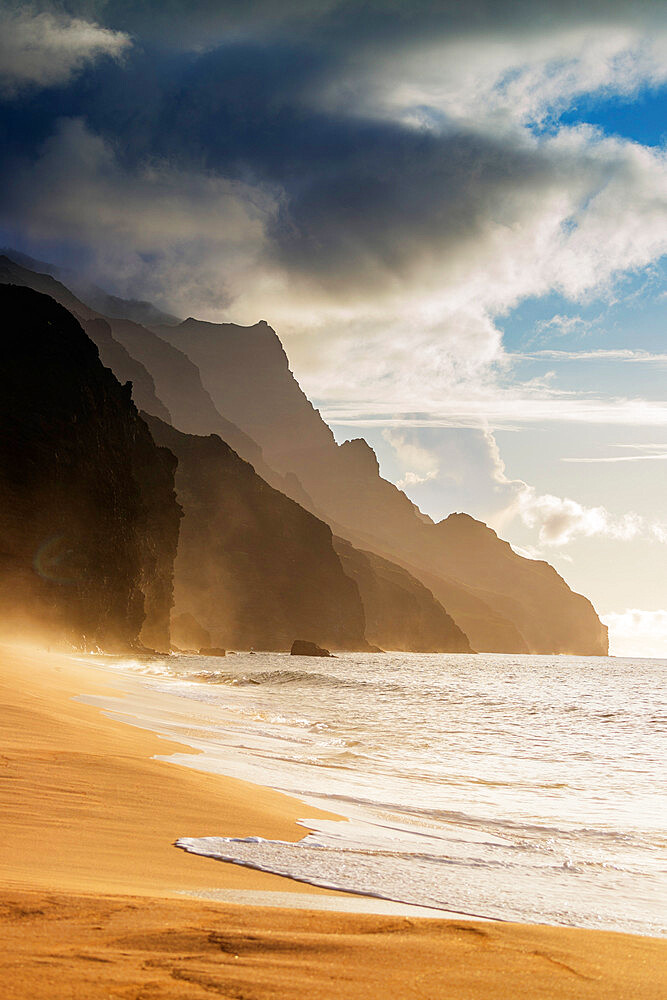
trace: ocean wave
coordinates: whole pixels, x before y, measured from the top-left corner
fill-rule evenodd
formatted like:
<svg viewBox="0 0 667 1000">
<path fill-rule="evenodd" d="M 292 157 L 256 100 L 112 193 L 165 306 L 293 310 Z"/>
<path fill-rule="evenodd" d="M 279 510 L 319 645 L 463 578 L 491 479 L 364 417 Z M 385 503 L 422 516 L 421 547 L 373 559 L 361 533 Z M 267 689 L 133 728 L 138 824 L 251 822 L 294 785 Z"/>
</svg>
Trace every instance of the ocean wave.
<svg viewBox="0 0 667 1000">
<path fill-rule="evenodd" d="M 534 864 L 527 865 L 522 873 L 513 865 L 501 865 L 480 857 L 455 858 L 418 853 L 330 846 L 318 843 L 312 834 L 297 843 L 266 840 L 259 837 L 231 838 L 222 837 L 180 838 L 174 844 L 186 852 L 275 874 L 325 888 L 491 919 L 583 926 L 612 930 L 624 930 L 665 935 L 665 926 L 654 906 L 650 915 L 633 904 L 632 882 L 608 871 L 602 895 L 589 881 L 581 862 L 567 858 L 556 868 L 547 869 Z M 528 877 L 534 891 L 527 894 L 523 886 Z M 623 918 L 618 917 L 620 893 L 623 900 Z"/>
<path fill-rule="evenodd" d="M 210 684 L 238 686 L 302 685 L 308 687 L 326 686 L 340 688 L 367 687 L 369 683 L 349 678 L 343 678 L 323 673 L 284 669 L 278 669 L 239 674 L 221 670 L 210 670 L 190 671 L 181 675 L 185 678 Z"/>
</svg>

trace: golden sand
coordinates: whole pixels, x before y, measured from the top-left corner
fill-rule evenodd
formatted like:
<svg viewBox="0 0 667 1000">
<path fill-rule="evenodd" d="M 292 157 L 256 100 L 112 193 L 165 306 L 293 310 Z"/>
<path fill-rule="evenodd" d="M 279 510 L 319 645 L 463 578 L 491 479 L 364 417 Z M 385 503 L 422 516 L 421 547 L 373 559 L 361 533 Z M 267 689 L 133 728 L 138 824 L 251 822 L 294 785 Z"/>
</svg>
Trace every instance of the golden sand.
<svg viewBox="0 0 667 1000">
<path fill-rule="evenodd" d="M 598 931 L 510 924 L 418 919 L 225 905 L 177 898 L 180 891 L 222 888 L 304 892 L 303 886 L 290 880 L 186 854 L 171 846 L 179 835 L 259 836 L 298 841 L 305 833 L 295 821 L 305 812 L 302 803 L 270 790 L 151 758 L 190 749 L 106 717 L 99 709 L 73 700 L 79 694 L 119 696 L 99 672 L 71 658 L 25 650 L 0 650 L 0 919 L 3 947 L 0 951 L 0 996 L 13 998 L 113 998 L 193 1000 L 213 996 L 250 1000 L 269 998 L 467 998 L 520 998 L 657 1000 L 667 995 L 667 941 Z"/>
</svg>

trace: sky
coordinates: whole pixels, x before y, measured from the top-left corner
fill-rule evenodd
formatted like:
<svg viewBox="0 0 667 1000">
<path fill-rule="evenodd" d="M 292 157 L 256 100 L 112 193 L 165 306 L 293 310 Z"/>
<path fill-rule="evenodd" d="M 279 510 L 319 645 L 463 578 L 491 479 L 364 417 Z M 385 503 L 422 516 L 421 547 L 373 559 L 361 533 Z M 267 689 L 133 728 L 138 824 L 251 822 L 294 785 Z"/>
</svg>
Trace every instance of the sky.
<svg viewBox="0 0 667 1000">
<path fill-rule="evenodd" d="M 76 268 L 116 294 L 150 299 L 176 315 L 251 324 L 265 318 L 280 335 L 299 381 L 341 440 L 363 435 L 378 453 L 382 471 L 436 520 L 462 509 L 490 524 L 522 554 L 550 561 L 574 589 L 589 596 L 609 628 L 613 654 L 667 656 L 667 335 L 667 5 L 643 0 L 577 3 L 568 0 L 359 2 L 335 0 L 173 0 L 12 3 L 0 1 L 0 243 L 55 263 Z"/>
</svg>

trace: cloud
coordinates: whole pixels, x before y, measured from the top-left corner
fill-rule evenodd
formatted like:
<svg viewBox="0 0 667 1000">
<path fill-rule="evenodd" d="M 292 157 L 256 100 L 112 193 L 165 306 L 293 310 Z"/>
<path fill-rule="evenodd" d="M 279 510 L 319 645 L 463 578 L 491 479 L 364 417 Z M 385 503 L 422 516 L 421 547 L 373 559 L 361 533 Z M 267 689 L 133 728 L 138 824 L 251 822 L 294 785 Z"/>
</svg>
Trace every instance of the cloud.
<svg viewBox="0 0 667 1000">
<path fill-rule="evenodd" d="M 396 484 L 401 490 L 428 482 L 437 477 L 437 470 L 431 470 L 423 475 L 410 471 L 406 472 L 402 479 L 397 480 Z"/>
<path fill-rule="evenodd" d="M 537 340 L 545 339 L 545 334 L 550 338 L 557 336 L 569 336 L 573 334 L 581 335 L 589 331 L 593 325 L 592 321 L 586 320 L 579 316 L 569 316 L 557 314 L 547 320 L 543 320 L 538 323 L 536 327 Z M 537 355 L 543 353 L 538 351 Z"/>
<path fill-rule="evenodd" d="M 566 457 L 560 459 L 564 462 L 578 464 L 612 464 L 622 462 L 661 461 L 667 460 L 667 445 L 663 443 L 649 443 L 636 442 L 613 445 L 616 449 L 633 452 L 635 454 L 623 455 L 580 457 Z"/>
<path fill-rule="evenodd" d="M 667 657 L 667 610 L 652 610 L 628 609 L 622 612 L 610 612 L 601 616 L 602 621 L 609 627 L 610 655 L 625 657 L 639 656 L 644 657 Z"/>
<path fill-rule="evenodd" d="M 624 3 L 596 11 L 589 5 L 584 13 L 547 3 L 535 5 L 533 12 L 518 4 L 503 23 L 495 22 L 488 5 L 484 5 L 482 30 L 458 30 L 450 24 L 449 34 L 436 26 L 431 38 L 407 39 L 403 49 L 371 50 L 371 67 L 360 90 L 392 116 L 403 114 L 407 120 L 433 120 L 435 112 L 456 119 L 484 116 L 496 130 L 511 121 L 544 123 L 556 117 L 566 106 L 584 94 L 620 94 L 629 96 L 646 86 L 659 86 L 665 81 L 665 18 L 655 9 L 631 12 Z M 549 18 L 549 31 L 545 31 L 540 16 Z M 479 14 L 479 5 L 471 4 L 470 15 Z M 377 84 L 378 74 L 385 86 Z"/>
<path fill-rule="evenodd" d="M 407 6 L 402 0 L 370 0 L 354 5 L 345 0 L 254 0 L 250 3 L 240 4 L 231 0 L 181 0 L 144 0 L 134 3 L 118 0 L 69 0 L 67 7 L 86 17 L 103 12 L 107 22 L 152 37 L 169 38 L 173 44 L 217 45 L 225 36 L 279 38 L 285 35 L 311 40 L 324 35 L 335 45 L 349 50 L 382 53 L 453 38 L 460 41 L 470 36 L 529 40 L 534 33 L 551 37 L 560 27 L 572 29 L 582 25 L 632 25 L 640 29 L 663 21 L 660 5 L 651 0 L 590 0 L 584 12 L 576 0 L 533 0 L 529 3 L 499 4 L 494 0 L 473 0 L 463 6 L 459 0 L 415 0 Z"/>
<path fill-rule="evenodd" d="M 667 544 L 667 523 L 645 517 L 633 511 L 613 513 L 603 505 L 588 506 L 570 497 L 540 492 L 522 479 L 509 477 L 494 434 L 488 427 L 479 426 L 476 430 L 451 429 L 445 432 L 432 427 L 384 429 L 381 436 L 390 446 L 398 462 L 398 472 L 402 477 L 398 485 L 407 490 L 412 499 L 437 516 L 445 516 L 465 503 L 473 504 L 475 515 L 487 521 L 504 536 L 511 535 L 517 522 L 533 533 L 534 542 L 521 542 L 522 554 L 530 552 L 530 558 L 544 558 L 544 550 L 564 549 L 581 538 L 600 538 L 622 542 L 646 541 Z M 381 454 L 381 466 L 387 464 Z"/>
<path fill-rule="evenodd" d="M 496 475 L 500 458 L 495 441 L 489 431 L 482 428 L 443 428 L 428 426 L 409 428 L 385 428 L 370 438 L 378 457 L 382 476 L 399 485 L 419 507 L 436 520 L 446 517 L 453 511 L 465 510 L 487 522 L 511 504 L 516 495 L 516 484 L 506 478 L 502 480 Z M 333 426 L 340 440 L 344 435 L 343 429 Z"/>
<path fill-rule="evenodd" d="M 667 523 L 649 520 L 632 511 L 619 515 L 612 513 L 603 505 L 587 506 L 574 499 L 546 493 L 539 493 L 534 487 L 519 479 L 513 480 L 508 478 L 494 435 L 487 429 L 485 437 L 492 465 L 492 477 L 509 500 L 503 509 L 497 512 L 493 519 L 496 526 L 506 528 L 517 516 L 526 527 L 537 533 L 539 545 L 549 548 L 557 548 L 569 545 L 579 538 L 599 537 L 624 542 L 632 542 L 640 539 L 667 543 Z"/>
<path fill-rule="evenodd" d="M 35 256 L 72 256 L 91 263 L 92 277 L 126 295 L 156 298 L 173 312 L 251 322 L 264 315 L 277 327 L 308 390 L 327 405 L 350 397 L 394 414 L 425 410 L 437 419 L 476 422 L 488 400 L 503 420 L 515 404 L 496 385 L 505 360 L 497 319 L 526 298 L 558 292 L 573 300 L 608 292 L 619 274 L 644 267 L 667 249 L 667 171 L 665 154 L 586 128 L 530 128 L 516 87 L 540 110 L 601 86 L 615 92 L 657 81 L 656 54 L 666 35 L 650 5 L 617 4 L 613 10 L 559 5 L 556 29 L 543 30 L 551 5 L 438 4 L 178 3 L 73 5 L 72 23 L 103 16 L 108 31 L 138 34 L 124 64 L 96 64 L 33 124 L 8 131 L 24 143 L 0 174 L 9 241 Z M 564 412 L 550 393 L 542 406 L 558 420 Z M 533 406 L 537 385 L 525 395 Z"/>
<path fill-rule="evenodd" d="M 43 147 L 31 171 L 15 168 L 5 186 L 2 208 L 6 226 L 15 226 L 35 241 L 69 241 L 95 247 L 97 255 L 94 265 L 99 275 L 110 269 L 115 273 L 115 288 L 130 291 L 138 283 L 150 295 L 174 305 L 176 312 L 189 315 L 193 300 L 205 308 L 211 303 L 217 310 L 226 301 L 228 284 L 238 281 L 260 253 L 264 237 L 265 219 L 275 210 L 270 195 L 259 189 L 206 172 L 184 172 L 161 160 L 147 161 L 141 169 L 129 170 L 120 161 L 112 145 L 89 131 L 82 119 L 62 119 Z M 174 282 L 169 294 L 164 293 L 166 283 Z"/>
<path fill-rule="evenodd" d="M 531 486 L 526 486 L 517 496 L 516 509 L 521 519 L 526 526 L 537 531 L 540 544 L 547 546 L 559 546 L 568 545 L 578 536 L 588 537 L 599 536 L 624 541 L 634 540 L 651 530 L 640 516 L 631 512 L 618 517 L 613 515 L 603 506 L 587 507 L 574 500 L 547 494 L 538 494 Z"/>
<path fill-rule="evenodd" d="M 421 485 L 435 479 L 439 472 L 439 464 L 436 456 L 414 440 L 409 440 L 406 435 L 386 428 L 383 432 L 383 437 L 391 446 L 404 470 L 403 476 L 397 483 L 400 489 Z"/>
<path fill-rule="evenodd" d="M 598 349 L 586 351 L 570 351 L 550 349 L 545 349 L 527 353 L 516 353 L 512 355 L 512 359 L 521 360 L 547 359 L 557 361 L 616 361 L 627 363 L 658 365 L 662 366 L 667 363 L 667 353 L 655 353 L 627 348 L 620 349 Z"/>
<path fill-rule="evenodd" d="M 573 393 L 531 395 L 522 392 L 522 388 L 500 389 L 491 383 L 479 387 L 476 396 L 466 398 L 465 390 L 474 386 L 456 384 L 450 387 L 450 399 L 432 398 L 427 384 L 420 401 L 424 409 L 418 412 L 411 412 L 406 399 L 403 412 L 397 412 L 396 398 L 381 399 L 382 386 L 377 387 L 374 399 L 357 401 L 330 401 L 320 406 L 326 420 L 342 426 L 412 428 L 479 428 L 488 424 L 497 429 L 515 430 L 523 426 L 545 423 L 584 424 L 603 426 L 646 427 L 667 427 L 667 401 L 619 398 L 612 396 L 579 396 Z M 310 379 L 313 386 L 318 384 L 316 379 Z"/>
<path fill-rule="evenodd" d="M 594 457 L 566 457 L 561 459 L 561 461 L 569 463 L 594 464 L 599 463 L 606 464 L 610 464 L 626 462 L 656 461 L 662 461 L 667 460 L 667 452 L 662 451 L 639 455 Z"/>
<path fill-rule="evenodd" d="M 103 28 L 98 24 L 57 11 L 41 10 L 30 4 L 9 4 L 0 9 L 0 93 L 10 97 L 28 86 L 41 88 L 65 83 L 86 65 L 105 55 L 117 59 L 132 45 L 128 34 Z"/>
</svg>

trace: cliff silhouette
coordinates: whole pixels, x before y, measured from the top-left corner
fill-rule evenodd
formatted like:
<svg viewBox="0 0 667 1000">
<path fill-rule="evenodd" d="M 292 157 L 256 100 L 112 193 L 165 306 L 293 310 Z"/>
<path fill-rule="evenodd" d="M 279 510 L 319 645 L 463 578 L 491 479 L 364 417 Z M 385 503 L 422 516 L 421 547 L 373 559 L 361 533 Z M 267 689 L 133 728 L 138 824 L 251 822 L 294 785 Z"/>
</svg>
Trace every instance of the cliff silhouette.
<svg viewBox="0 0 667 1000">
<path fill-rule="evenodd" d="M 358 547 L 401 565 L 426 586 L 467 635 L 473 648 L 480 651 L 551 653 L 563 652 L 604 656 L 608 651 L 607 633 L 589 600 L 572 591 L 549 564 L 520 557 L 486 525 L 467 516 L 449 518 L 437 525 L 417 508 L 401 490 L 381 477 L 375 453 L 362 438 L 337 444 L 330 429 L 304 394 L 289 367 L 287 356 L 275 332 L 263 321 L 250 327 L 202 322 L 189 318 L 179 325 L 157 325 L 156 332 L 185 351 L 200 369 L 203 381 L 217 408 L 261 445 L 265 461 L 282 475 L 287 490 L 297 482 L 300 501 L 329 523 L 336 534 Z"/>
<path fill-rule="evenodd" d="M 288 651 L 296 637 L 312 638 L 334 649 L 366 650 L 364 609 L 355 582 L 344 573 L 334 547 L 330 527 L 271 487 L 216 434 L 205 437 L 184 434 L 157 418 L 144 415 L 154 439 L 177 457 L 176 490 L 184 511 L 175 566 L 175 616 L 189 615 L 208 633 L 214 646 Z"/>
<path fill-rule="evenodd" d="M 35 262 L 21 253 L 16 258 L 0 255 L 0 282 L 26 286 L 51 296 L 75 316 L 98 348 L 102 362 L 111 369 L 121 382 L 132 381 L 132 397 L 138 408 L 169 422 L 186 433 L 203 434 L 217 433 L 242 457 L 253 465 L 261 476 L 277 488 L 287 492 L 288 483 L 265 462 L 259 445 L 218 411 L 202 382 L 199 370 L 186 354 L 133 318 L 138 314 L 160 319 L 165 317 L 148 303 L 126 302 L 82 281 L 80 286 L 91 291 L 93 303 L 111 306 L 114 314 L 103 315 L 81 299 L 57 277 L 61 270 L 42 262 Z M 27 266 L 27 262 L 47 270 L 36 271 Z M 292 488 L 299 494 L 298 482 Z"/>
<path fill-rule="evenodd" d="M 370 643 L 383 649 L 419 652 L 472 652 L 466 635 L 428 589 L 403 568 L 370 552 L 356 549 L 346 540 L 334 537 L 334 547 L 340 558 L 344 571 L 356 582 L 362 601 L 366 623 L 366 638 Z"/>
<path fill-rule="evenodd" d="M 573 592 L 548 563 L 522 558 L 487 526 L 467 515 L 455 514 L 435 525 L 401 490 L 381 477 L 376 455 L 363 438 L 337 444 L 329 427 L 301 390 L 278 336 L 264 320 L 249 327 L 198 321 L 138 323 L 134 317 L 164 318 L 147 303 L 127 303 L 112 297 L 115 316 L 102 316 L 51 275 L 34 272 L 7 258 L 0 258 L 0 280 L 30 285 L 52 294 L 80 319 L 99 347 L 102 358 L 120 378 L 133 379 L 132 396 L 140 408 L 189 436 L 215 434 L 253 467 L 261 480 L 328 525 L 336 537 L 334 553 L 361 595 L 366 621 L 366 639 L 380 647 L 436 651 L 456 648 L 503 652 L 607 654 L 607 633 L 589 600 Z M 210 451 L 200 458 L 220 469 L 221 453 Z M 97 288 L 96 303 L 110 301 Z M 337 642 L 318 635 L 311 637 L 336 646 Z"/>
<path fill-rule="evenodd" d="M 132 399 L 139 406 L 167 420 L 171 419 L 168 409 L 157 396 L 153 378 L 143 364 L 130 355 L 124 346 L 113 337 L 109 321 L 82 302 L 60 282 L 48 274 L 34 272 L 18 264 L 3 254 L 0 258 L 0 284 L 10 284 L 30 288 L 49 296 L 65 308 L 76 318 L 90 338 L 96 344 L 102 363 L 112 370 L 121 383 L 132 382 Z"/>
<path fill-rule="evenodd" d="M 0 626 L 3 636 L 38 636 L 50 642 L 63 641 L 78 647 L 122 650 L 140 645 L 168 650 L 173 568 L 181 513 L 174 495 L 175 460 L 167 450 L 156 446 L 131 399 L 131 385 L 122 385 L 100 361 L 98 350 L 72 315 L 49 297 L 24 287 L 1 284 L 0 289 L 0 376 L 3 388 L 0 401 Z"/>
</svg>

